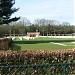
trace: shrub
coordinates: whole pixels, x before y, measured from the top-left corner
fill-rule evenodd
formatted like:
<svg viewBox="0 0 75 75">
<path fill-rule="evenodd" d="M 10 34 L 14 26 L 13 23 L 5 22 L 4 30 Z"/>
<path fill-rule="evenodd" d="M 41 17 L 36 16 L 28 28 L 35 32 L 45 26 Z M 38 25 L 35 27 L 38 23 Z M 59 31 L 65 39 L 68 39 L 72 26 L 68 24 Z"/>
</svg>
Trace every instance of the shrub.
<svg viewBox="0 0 75 75">
<path fill-rule="evenodd" d="M 12 43 L 13 43 L 12 38 L 8 38 L 9 44 L 10 47 Z"/>
<path fill-rule="evenodd" d="M 2 60 L 2 63 L 0 62 L 2 65 L 8 65 L 6 64 L 11 65 L 25 64 L 45 64 L 60 63 L 65 63 L 69 62 L 67 63 L 74 62 L 75 62 L 75 49 L 70 49 L 72 50 L 46 50 L 48 51 L 45 50 L 41 51 L 43 50 L 31 51 L 0 51 L 0 60 Z M 11 64 L 10 63 L 11 61 Z"/>
<path fill-rule="evenodd" d="M 9 48 L 9 43 L 8 38 L 0 38 L 0 50 L 8 50 Z"/>
<path fill-rule="evenodd" d="M 33 64 L 37 65 L 35 64 L 42 64 L 40 65 L 45 64 L 52 64 L 56 63 L 54 64 L 59 63 L 68 63 L 75 62 L 75 49 L 70 49 L 72 50 L 55 50 L 57 51 L 51 50 L 49 50 L 45 51 L 47 50 L 41 51 L 43 50 L 35 51 L 0 51 L 0 65 L 4 65 L 2 66 L 7 65 L 26 65 L 31 64 L 29 65 Z M 18 72 L 21 72 L 21 74 L 23 73 L 27 75 L 63 75 L 63 69 L 65 69 L 61 66 L 52 66 L 54 67 L 45 68 L 47 67 L 43 68 L 39 67 L 39 68 L 34 67 L 32 68 L 21 68 L 23 67 L 19 68 L 12 68 L 14 69 L 11 68 L 10 70 L 13 70 L 11 71 L 9 71 L 9 69 L 10 68 L 5 69 L 1 69 L 2 74 L 5 75 L 5 72 L 8 72 L 9 74 L 13 73 L 11 72 L 15 70 L 17 70 L 17 72 L 15 75 L 20 75 Z M 73 75 L 75 72 L 75 65 L 68 65 L 66 69 L 67 73 L 67 75 Z"/>
</svg>

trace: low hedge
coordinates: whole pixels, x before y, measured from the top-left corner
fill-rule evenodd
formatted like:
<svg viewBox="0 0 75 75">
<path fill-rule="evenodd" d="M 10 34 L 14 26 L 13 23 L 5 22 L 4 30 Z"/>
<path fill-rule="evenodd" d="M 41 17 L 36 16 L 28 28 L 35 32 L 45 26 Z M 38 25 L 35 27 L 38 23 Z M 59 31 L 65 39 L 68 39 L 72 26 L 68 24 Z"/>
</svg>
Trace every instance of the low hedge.
<svg viewBox="0 0 75 75">
<path fill-rule="evenodd" d="M 0 50 L 8 50 L 9 48 L 9 42 L 8 38 L 0 38 Z"/>
<path fill-rule="evenodd" d="M 75 62 L 75 49 L 72 49 L 68 50 L 46 50 L 48 51 L 44 50 L 44 51 L 41 50 L 37 51 L 39 50 L 35 51 L 0 51 L 0 65 L 4 66 L 5 64 L 5 66 L 8 65 L 28 65 L 35 64 L 33 65 L 40 64 L 41 64 L 39 68 L 35 67 L 30 67 L 28 68 L 24 67 L 26 68 L 21 67 L 17 68 L 0 68 L 0 72 L 1 70 L 0 74 L 3 75 L 8 75 L 6 74 L 10 75 L 14 74 L 15 75 L 65 75 L 64 70 L 64 66 L 59 66 L 45 67 L 41 67 L 42 64 L 52 64 L 56 63 L 54 64 L 59 63 L 69 63 L 73 62 L 71 63 Z M 67 65 L 66 68 L 66 75 L 75 75 L 75 65 Z"/>
<path fill-rule="evenodd" d="M 75 62 L 75 49 L 72 49 L 68 50 L 45 50 L 41 51 L 43 50 L 31 51 L 0 51 L 0 64 L 3 65 L 17 65 L 22 64 L 20 65 L 25 64 L 45 64 L 60 63 L 65 63 L 69 62 L 67 63 L 74 62 Z"/>
<path fill-rule="evenodd" d="M 9 47 L 12 43 L 13 42 L 11 38 L 0 38 L 0 50 L 6 50 L 4 51 L 9 50 Z"/>
</svg>

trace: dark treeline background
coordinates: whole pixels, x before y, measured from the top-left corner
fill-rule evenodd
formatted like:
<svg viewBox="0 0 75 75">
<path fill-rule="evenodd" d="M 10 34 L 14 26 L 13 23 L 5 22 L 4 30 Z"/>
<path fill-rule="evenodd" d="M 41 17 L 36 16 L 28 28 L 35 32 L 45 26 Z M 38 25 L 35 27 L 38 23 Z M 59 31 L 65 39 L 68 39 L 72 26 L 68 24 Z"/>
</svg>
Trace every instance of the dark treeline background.
<svg viewBox="0 0 75 75">
<path fill-rule="evenodd" d="M 10 23 L 9 25 L 0 25 L 0 34 L 22 34 L 26 35 L 28 31 L 29 32 L 40 32 L 40 34 L 44 36 L 52 34 L 71 34 L 75 33 L 75 26 L 74 25 L 70 25 L 70 23 L 66 22 L 64 22 L 60 23 L 60 22 L 56 20 L 52 20 L 40 19 L 36 19 L 33 24 L 26 18 L 21 17 L 19 21 Z"/>
</svg>

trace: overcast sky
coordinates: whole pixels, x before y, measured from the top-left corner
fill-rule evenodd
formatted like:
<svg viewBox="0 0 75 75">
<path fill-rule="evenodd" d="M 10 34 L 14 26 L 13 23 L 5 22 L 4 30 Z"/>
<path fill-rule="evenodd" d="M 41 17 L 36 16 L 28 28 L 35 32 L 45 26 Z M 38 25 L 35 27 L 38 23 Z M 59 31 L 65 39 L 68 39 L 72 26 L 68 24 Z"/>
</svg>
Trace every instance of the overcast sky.
<svg viewBox="0 0 75 75">
<path fill-rule="evenodd" d="M 21 8 L 17 11 L 19 12 L 17 12 L 12 16 L 20 16 L 25 17 L 31 21 L 32 22 L 36 19 L 42 19 L 42 18 L 50 20 L 50 19 L 53 20 L 51 19 L 56 20 L 57 20 L 61 22 L 68 22 L 72 24 L 74 24 L 74 0 L 15 0 L 15 4 L 14 7 L 19 8 L 17 7 Z"/>
</svg>

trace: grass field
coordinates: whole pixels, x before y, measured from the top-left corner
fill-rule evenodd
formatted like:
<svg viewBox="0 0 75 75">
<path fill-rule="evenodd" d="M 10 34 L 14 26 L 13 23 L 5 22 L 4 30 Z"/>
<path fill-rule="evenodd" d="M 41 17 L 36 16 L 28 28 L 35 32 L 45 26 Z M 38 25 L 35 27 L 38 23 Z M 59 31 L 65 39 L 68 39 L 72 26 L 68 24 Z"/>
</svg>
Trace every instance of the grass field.
<svg viewBox="0 0 75 75">
<path fill-rule="evenodd" d="M 15 40 L 14 40 L 12 45 L 11 45 L 10 49 L 15 50 L 50 50 L 63 49 L 70 49 L 75 48 L 75 39 L 73 38 L 46 38 L 48 37 L 44 38 L 46 37 L 42 38 L 43 37 L 39 38 L 38 38 L 27 40 L 23 38 L 23 40 L 22 42 L 19 38 L 15 38 Z"/>
</svg>

